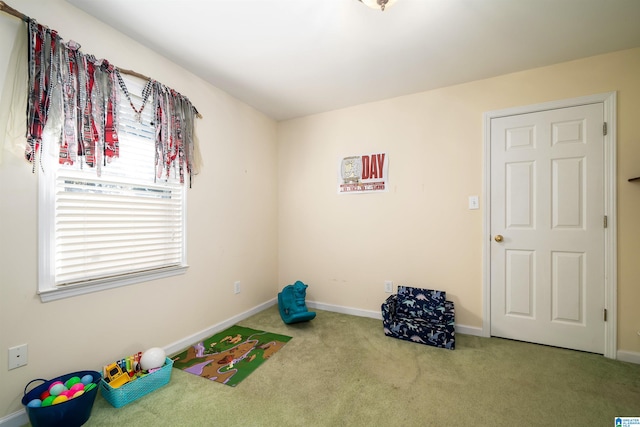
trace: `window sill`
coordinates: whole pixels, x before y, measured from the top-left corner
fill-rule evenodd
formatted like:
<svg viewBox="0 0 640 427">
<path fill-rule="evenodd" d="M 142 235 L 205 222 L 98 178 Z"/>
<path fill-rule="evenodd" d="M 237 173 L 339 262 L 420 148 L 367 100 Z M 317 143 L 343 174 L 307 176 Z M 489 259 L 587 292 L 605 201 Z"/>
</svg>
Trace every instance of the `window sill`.
<svg viewBox="0 0 640 427">
<path fill-rule="evenodd" d="M 184 266 L 178 266 L 151 272 L 147 272 L 115 278 L 82 284 L 63 286 L 45 290 L 40 290 L 38 293 L 43 303 L 90 293 L 96 292 L 134 284 L 184 274 L 189 266 Z"/>
</svg>

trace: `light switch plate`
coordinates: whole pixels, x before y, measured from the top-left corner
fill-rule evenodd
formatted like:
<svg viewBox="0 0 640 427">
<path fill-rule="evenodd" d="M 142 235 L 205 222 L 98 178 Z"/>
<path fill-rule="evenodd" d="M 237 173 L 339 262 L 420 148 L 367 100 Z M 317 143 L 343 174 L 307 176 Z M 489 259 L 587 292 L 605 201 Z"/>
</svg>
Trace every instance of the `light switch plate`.
<svg viewBox="0 0 640 427">
<path fill-rule="evenodd" d="M 393 291 L 393 282 L 389 280 L 387 280 L 384 282 L 385 288 L 385 292 L 388 293 L 392 293 Z"/>
<path fill-rule="evenodd" d="M 469 196 L 468 202 L 469 204 L 469 208 L 470 210 L 474 210 L 479 209 L 479 200 L 478 196 Z"/>
</svg>

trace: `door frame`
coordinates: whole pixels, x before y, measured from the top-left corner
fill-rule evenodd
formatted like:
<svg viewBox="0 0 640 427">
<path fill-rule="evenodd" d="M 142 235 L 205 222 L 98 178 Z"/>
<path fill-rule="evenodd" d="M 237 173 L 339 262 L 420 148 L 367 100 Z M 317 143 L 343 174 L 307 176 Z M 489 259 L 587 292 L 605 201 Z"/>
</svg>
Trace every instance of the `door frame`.
<svg viewBox="0 0 640 427">
<path fill-rule="evenodd" d="M 591 104 L 603 103 L 604 109 L 604 120 L 607 124 L 607 133 L 604 137 L 604 209 L 608 224 L 604 231 L 604 272 L 605 276 L 604 293 L 604 304 L 607 311 L 607 319 L 605 327 L 604 357 L 617 359 L 617 230 L 616 193 L 617 186 L 616 157 L 616 92 L 605 93 L 524 106 L 484 112 L 484 129 L 483 143 L 484 147 L 483 184 L 483 235 L 483 317 L 482 336 L 491 337 L 491 238 L 490 234 L 491 214 L 491 120 L 495 118 Z"/>
</svg>

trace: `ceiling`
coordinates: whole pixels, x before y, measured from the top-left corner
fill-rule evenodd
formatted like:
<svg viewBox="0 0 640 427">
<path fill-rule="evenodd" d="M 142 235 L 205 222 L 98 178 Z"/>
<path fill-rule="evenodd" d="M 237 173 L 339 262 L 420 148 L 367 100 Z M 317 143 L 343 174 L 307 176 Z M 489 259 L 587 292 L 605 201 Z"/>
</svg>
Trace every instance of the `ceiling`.
<svg viewBox="0 0 640 427">
<path fill-rule="evenodd" d="M 401 0 L 383 12 L 371 9 L 355 0 L 66 0 L 74 5 L 182 66 L 217 87 L 277 120 L 283 120 L 561 62 L 618 50 L 640 46 L 640 0 Z"/>
</svg>

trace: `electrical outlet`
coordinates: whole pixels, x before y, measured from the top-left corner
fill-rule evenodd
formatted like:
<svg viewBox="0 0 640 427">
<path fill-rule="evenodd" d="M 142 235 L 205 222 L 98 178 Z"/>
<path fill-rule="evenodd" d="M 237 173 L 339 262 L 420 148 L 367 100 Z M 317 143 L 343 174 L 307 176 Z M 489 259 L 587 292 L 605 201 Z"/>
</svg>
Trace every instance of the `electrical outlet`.
<svg viewBox="0 0 640 427">
<path fill-rule="evenodd" d="M 241 283 L 240 281 L 236 281 L 235 283 L 234 281 L 234 292 L 235 294 L 239 294 L 241 291 Z"/>
<path fill-rule="evenodd" d="M 386 293 L 392 293 L 393 291 L 393 282 L 388 280 L 384 282 L 385 290 Z"/>
<path fill-rule="evenodd" d="M 9 355 L 8 360 L 8 369 L 10 370 L 27 365 L 28 359 L 28 348 L 27 344 L 23 344 L 23 345 L 12 347 L 7 350 Z"/>
</svg>

